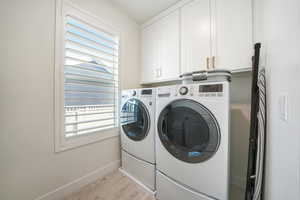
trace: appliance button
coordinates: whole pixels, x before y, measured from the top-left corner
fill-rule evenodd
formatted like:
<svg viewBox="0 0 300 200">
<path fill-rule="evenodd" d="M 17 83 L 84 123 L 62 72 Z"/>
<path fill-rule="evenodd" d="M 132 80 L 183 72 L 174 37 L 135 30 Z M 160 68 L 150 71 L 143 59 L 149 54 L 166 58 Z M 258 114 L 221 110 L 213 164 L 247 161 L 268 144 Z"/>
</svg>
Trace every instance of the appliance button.
<svg viewBox="0 0 300 200">
<path fill-rule="evenodd" d="M 194 89 L 192 85 L 190 88 L 190 95 L 193 96 L 194 94 Z"/>
<path fill-rule="evenodd" d="M 132 92 L 132 96 L 136 96 L 137 92 L 135 90 Z"/>
</svg>

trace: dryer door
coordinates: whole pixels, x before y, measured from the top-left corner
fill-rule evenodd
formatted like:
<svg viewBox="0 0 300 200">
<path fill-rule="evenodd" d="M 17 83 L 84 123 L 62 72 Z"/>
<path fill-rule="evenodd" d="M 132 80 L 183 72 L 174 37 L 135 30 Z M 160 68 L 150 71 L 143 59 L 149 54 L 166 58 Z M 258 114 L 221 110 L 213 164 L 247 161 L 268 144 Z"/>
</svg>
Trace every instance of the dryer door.
<svg viewBox="0 0 300 200">
<path fill-rule="evenodd" d="M 172 102 L 165 107 L 160 114 L 157 125 L 158 127 L 158 135 L 163 145 L 170 154 L 182 161 L 190 163 L 198 163 L 206 161 L 213 156 L 218 149 L 220 142 L 220 133 L 218 124 L 212 113 L 204 106 L 196 101 L 184 99 L 180 99 Z"/>
<path fill-rule="evenodd" d="M 147 135 L 149 131 L 150 123 L 149 113 L 148 112 L 146 107 L 140 100 L 136 99 L 129 99 L 123 106 L 121 110 L 121 114 L 120 118 L 122 128 L 125 134 L 131 139 L 135 141 L 140 141 L 144 139 Z"/>
</svg>

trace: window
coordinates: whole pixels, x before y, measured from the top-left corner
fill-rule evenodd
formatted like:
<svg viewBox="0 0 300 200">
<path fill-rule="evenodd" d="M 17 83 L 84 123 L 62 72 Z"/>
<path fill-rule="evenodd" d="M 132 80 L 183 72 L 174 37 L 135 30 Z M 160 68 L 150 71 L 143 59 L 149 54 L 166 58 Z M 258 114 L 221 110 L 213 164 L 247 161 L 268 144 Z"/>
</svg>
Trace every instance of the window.
<svg viewBox="0 0 300 200">
<path fill-rule="evenodd" d="M 118 34 L 109 27 L 103 24 L 96 18 L 77 8 L 69 2 L 65 1 L 58 1 L 57 16 L 56 51 L 56 80 L 55 78 L 56 110 L 56 150 L 58 151 L 78 146 L 117 135 L 118 119 L 119 84 L 118 77 L 118 64 L 119 38 Z"/>
</svg>

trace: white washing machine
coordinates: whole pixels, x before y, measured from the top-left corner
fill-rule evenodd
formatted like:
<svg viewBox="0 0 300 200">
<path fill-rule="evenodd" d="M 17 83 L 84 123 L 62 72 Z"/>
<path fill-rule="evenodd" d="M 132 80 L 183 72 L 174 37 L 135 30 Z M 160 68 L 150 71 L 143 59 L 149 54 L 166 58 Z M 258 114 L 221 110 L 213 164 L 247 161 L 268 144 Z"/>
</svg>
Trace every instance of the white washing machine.
<svg viewBox="0 0 300 200">
<path fill-rule="evenodd" d="M 152 191 L 155 191 L 155 106 L 156 90 L 151 88 L 149 89 L 140 89 L 126 90 L 122 91 L 122 97 L 120 117 L 122 156 L 122 170 Z"/>
<path fill-rule="evenodd" d="M 170 86 L 158 88 L 157 92 L 156 107 L 156 120 L 157 124 L 156 133 L 156 155 L 157 171 L 156 176 L 157 198 L 160 200 L 221 200 L 229 200 L 229 111 L 229 82 L 225 81 L 223 82 L 214 82 L 195 84 Z"/>
</svg>

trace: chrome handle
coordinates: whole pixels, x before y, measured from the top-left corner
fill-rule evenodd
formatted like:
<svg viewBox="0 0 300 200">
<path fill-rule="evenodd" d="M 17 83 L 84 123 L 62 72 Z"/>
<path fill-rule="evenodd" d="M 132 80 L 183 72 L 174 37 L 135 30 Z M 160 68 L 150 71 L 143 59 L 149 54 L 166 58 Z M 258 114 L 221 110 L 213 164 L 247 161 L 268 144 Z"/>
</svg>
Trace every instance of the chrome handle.
<svg viewBox="0 0 300 200">
<path fill-rule="evenodd" d="M 208 71 L 209 69 L 209 57 L 207 57 L 206 60 L 206 67 Z"/>
<path fill-rule="evenodd" d="M 160 75 L 159 68 L 156 68 L 155 71 L 155 76 L 156 78 L 160 77 Z"/>
<path fill-rule="evenodd" d="M 212 68 L 215 69 L 215 61 L 216 59 L 214 55 L 212 58 Z"/>
<path fill-rule="evenodd" d="M 157 69 L 154 69 L 153 74 L 155 75 L 153 76 L 157 78 Z"/>
</svg>

